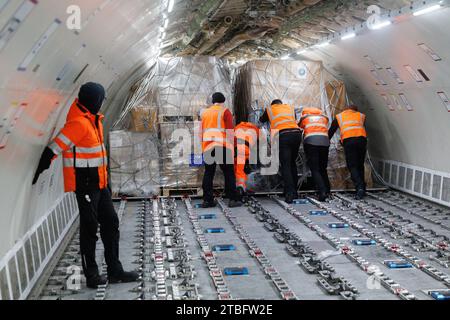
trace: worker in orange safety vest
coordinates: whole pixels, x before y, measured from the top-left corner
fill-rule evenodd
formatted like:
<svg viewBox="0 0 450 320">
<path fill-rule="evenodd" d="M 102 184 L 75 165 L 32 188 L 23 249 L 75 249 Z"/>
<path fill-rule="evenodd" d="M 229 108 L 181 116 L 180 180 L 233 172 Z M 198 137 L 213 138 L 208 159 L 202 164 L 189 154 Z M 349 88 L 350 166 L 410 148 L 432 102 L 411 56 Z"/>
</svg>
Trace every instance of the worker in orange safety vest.
<svg viewBox="0 0 450 320">
<path fill-rule="evenodd" d="M 329 130 L 329 138 L 331 140 L 337 130 L 340 129 L 341 137 L 341 141 L 344 147 L 346 157 L 347 165 L 356 188 L 356 199 L 360 200 L 364 198 L 366 194 L 365 171 L 365 159 L 367 151 L 367 133 L 365 127 L 366 116 L 362 113 L 358 111 L 358 106 L 352 105 L 347 107 L 345 111 L 337 115 Z"/>
<path fill-rule="evenodd" d="M 285 200 L 288 204 L 292 204 L 294 200 L 298 198 L 298 179 L 297 160 L 302 139 L 302 135 L 296 119 L 296 116 L 294 107 L 283 103 L 282 101 L 277 99 L 272 102 L 271 106 L 267 107 L 264 113 L 260 119 L 262 123 L 270 122 L 272 138 L 279 136 L 279 158 L 281 167 L 281 171 L 284 184 L 284 188 Z"/>
<path fill-rule="evenodd" d="M 213 105 L 208 108 L 203 110 L 200 115 L 202 124 L 202 139 L 203 153 L 205 164 L 205 171 L 202 186 L 204 194 L 202 208 L 208 208 L 215 207 L 217 204 L 214 198 L 213 183 L 217 164 L 219 165 L 224 175 L 225 181 L 225 194 L 229 201 L 229 207 L 238 207 L 242 205 L 236 190 L 236 181 L 234 169 L 234 131 L 233 116 L 229 109 L 224 106 L 226 99 L 222 93 L 218 92 L 212 96 Z"/>
<path fill-rule="evenodd" d="M 259 128 L 255 125 L 251 123 L 247 122 L 242 122 L 236 126 L 235 131 L 236 148 L 235 167 L 235 172 L 237 188 L 239 194 L 242 198 L 247 192 L 248 170 L 247 170 L 249 163 L 250 165 L 251 156 L 256 156 L 251 158 L 257 159 L 257 153 L 258 151 L 256 147 L 258 142 Z"/>
<path fill-rule="evenodd" d="M 304 137 L 304 150 L 306 155 L 308 166 L 311 171 L 315 186 L 318 192 L 318 200 L 324 202 L 331 193 L 331 186 L 327 170 L 329 153 L 330 141 L 328 136 L 329 122 L 328 118 L 321 109 L 310 107 L 303 109 L 299 126 L 303 131 Z"/>
<path fill-rule="evenodd" d="M 107 163 L 107 154 L 104 144 L 104 137 L 102 121 L 104 117 L 99 111 L 105 98 L 105 89 L 99 84 L 90 82 L 83 85 L 80 90 L 78 97 L 73 103 L 70 108 L 65 125 L 54 139 L 45 149 L 42 155 L 33 180 L 33 185 L 37 183 L 41 173 L 50 168 L 51 163 L 57 156 L 62 155 L 65 192 L 75 192 L 80 216 L 80 244 L 81 260 L 88 287 L 94 289 L 107 283 L 134 282 L 140 277 L 136 272 L 125 272 L 119 259 L 119 220 L 112 201 L 111 194 L 108 188 Z M 100 232 L 104 247 L 104 252 L 107 268 L 108 278 L 100 274 L 96 261 L 96 248 L 98 225 L 100 225 Z"/>
</svg>

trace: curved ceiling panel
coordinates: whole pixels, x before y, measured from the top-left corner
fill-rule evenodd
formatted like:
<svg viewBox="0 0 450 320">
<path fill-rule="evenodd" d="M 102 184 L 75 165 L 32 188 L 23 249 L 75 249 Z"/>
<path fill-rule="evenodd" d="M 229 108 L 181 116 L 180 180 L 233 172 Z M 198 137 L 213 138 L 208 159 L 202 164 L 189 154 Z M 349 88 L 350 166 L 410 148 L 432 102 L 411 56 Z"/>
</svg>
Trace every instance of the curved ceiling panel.
<svg viewBox="0 0 450 320">
<path fill-rule="evenodd" d="M 156 57 L 158 53 L 157 41 L 164 3 L 159 1 L 129 0 L 125 1 L 109 0 L 90 0 L 76 1 L 54 0 L 32 0 L 10 1 L 2 0 L 0 4 L 0 110 L 1 119 L 0 136 L 2 140 L 0 150 L 0 202 L 2 206 L 0 213 L 1 226 L 0 257 L 62 196 L 60 177 L 61 167 L 57 165 L 41 179 L 38 185 L 32 189 L 30 182 L 43 147 L 65 120 L 65 114 L 81 83 L 88 80 L 100 82 L 108 89 L 108 99 L 104 108 L 109 115 L 122 103 L 131 85 L 146 69 L 146 62 Z M 76 26 L 78 7 L 80 15 L 81 30 L 69 30 L 68 23 Z"/>
</svg>

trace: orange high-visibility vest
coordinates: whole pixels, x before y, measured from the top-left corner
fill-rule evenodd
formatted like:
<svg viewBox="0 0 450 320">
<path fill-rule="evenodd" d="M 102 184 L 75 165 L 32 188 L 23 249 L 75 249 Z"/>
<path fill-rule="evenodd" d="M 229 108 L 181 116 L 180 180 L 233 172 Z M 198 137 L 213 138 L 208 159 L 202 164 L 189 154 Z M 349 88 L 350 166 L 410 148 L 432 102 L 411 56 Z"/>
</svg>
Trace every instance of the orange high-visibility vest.
<svg viewBox="0 0 450 320">
<path fill-rule="evenodd" d="M 218 147 L 224 147 L 231 150 L 234 150 L 233 144 L 228 141 L 227 139 L 224 116 L 226 108 L 219 105 L 214 105 L 202 111 L 201 115 L 203 135 L 202 134 L 203 144 L 203 153 L 213 148 Z"/>
<path fill-rule="evenodd" d="M 336 117 L 338 121 L 340 129 L 341 135 L 341 140 L 342 142 L 346 139 L 354 137 L 367 137 L 367 133 L 365 129 L 365 122 L 366 116 L 360 112 L 349 109 L 343 112 Z"/>
<path fill-rule="evenodd" d="M 235 135 L 237 147 L 237 154 L 235 166 L 236 186 L 246 190 L 248 177 L 245 171 L 245 166 L 248 159 L 249 161 L 251 149 L 256 145 L 258 137 L 259 132 L 259 128 L 253 124 L 246 122 L 241 122 L 235 129 Z"/>
<path fill-rule="evenodd" d="M 76 168 L 98 168 L 99 189 L 103 189 L 107 187 L 108 182 L 107 173 L 107 153 L 104 144 L 103 127 L 102 122 L 104 115 L 93 115 L 76 100 L 71 107 L 64 127 L 49 146 L 56 155 L 63 154 L 63 168 L 65 192 L 73 192 L 77 190 L 76 181 Z"/>
<path fill-rule="evenodd" d="M 239 154 L 245 154 L 248 159 L 249 156 L 250 149 L 254 147 L 257 142 L 258 137 L 259 129 L 258 127 L 251 123 L 245 122 L 241 122 L 235 129 L 235 135 L 237 146 L 238 151 L 242 151 L 244 152 Z"/>
<path fill-rule="evenodd" d="M 324 136 L 328 137 L 328 131 L 329 119 L 323 113 L 323 111 L 317 108 L 305 108 L 302 113 L 302 120 L 300 126 L 304 131 L 304 137 L 305 139 L 312 136 Z"/>
<path fill-rule="evenodd" d="M 272 134 L 276 133 L 282 130 L 291 129 L 299 129 L 297 122 L 296 123 L 295 111 L 294 107 L 284 104 L 279 105 L 275 104 L 267 108 L 267 111 L 271 125 Z"/>
</svg>

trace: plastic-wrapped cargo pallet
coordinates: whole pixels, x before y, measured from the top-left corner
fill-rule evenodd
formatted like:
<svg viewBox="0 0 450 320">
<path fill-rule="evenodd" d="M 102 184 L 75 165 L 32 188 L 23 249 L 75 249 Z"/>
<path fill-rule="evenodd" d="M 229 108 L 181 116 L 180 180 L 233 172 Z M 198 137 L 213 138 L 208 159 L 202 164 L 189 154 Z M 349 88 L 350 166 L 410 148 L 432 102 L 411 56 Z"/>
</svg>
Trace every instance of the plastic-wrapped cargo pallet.
<svg viewBox="0 0 450 320">
<path fill-rule="evenodd" d="M 134 132 L 123 130 L 118 130 L 110 133 L 110 159 L 111 183 L 114 195 L 145 196 L 159 194 L 160 188 L 160 179 L 157 135 L 149 133 Z"/>
<path fill-rule="evenodd" d="M 229 70 L 227 66 L 222 60 L 212 57 L 178 57 L 168 59 L 162 58 L 158 59 L 145 78 L 135 86 L 135 91 L 114 128 L 135 132 L 144 132 L 158 147 L 155 156 L 159 160 L 157 165 L 152 162 L 148 162 L 150 172 L 159 172 L 159 186 L 165 192 L 172 189 L 192 189 L 200 187 L 203 174 L 203 168 L 190 165 L 188 161 L 179 162 L 174 159 L 172 152 L 175 144 L 172 135 L 175 129 L 186 129 L 190 131 L 192 138 L 195 123 L 198 119 L 201 108 L 209 107 L 212 93 L 219 91 L 225 95 L 231 111 L 231 83 Z M 124 188 L 114 182 L 118 183 L 124 179 L 114 178 L 113 183 L 113 191 L 123 194 Z M 143 170 L 135 170 L 135 181 L 148 178 Z M 120 155 L 120 147 L 111 148 L 111 159 Z M 216 179 L 216 187 L 223 187 L 223 176 L 219 173 Z M 112 175 L 116 174 L 123 175 L 120 164 L 117 169 L 112 171 Z M 116 134 L 121 136 L 121 130 L 117 133 L 113 131 L 110 136 L 112 140 Z M 200 144 L 195 148 L 192 140 L 192 151 L 201 149 Z M 152 194 L 156 193 L 156 189 L 152 188 Z M 154 187 L 153 182 L 148 183 Z M 148 156 L 155 158 L 152 154 Z M 129 192 L 129 188 L 125 188 Z"/>
<path fill-rule="evenodd" d="M 259 117 L 267 106 L 275 99 L 280 99 L 284 102 L 295 106 L 299 119 L 302 107 L 318 107 L 325 111 L 330 120 L 346 106 L 347 98 L 345 87 L 341 82 L 337 81 L 324 68 L 321 62 L 312 61 L 274 60 L 257 60 L 247 63 L 238 69 L 235 75 L 234 105 L 236 117 L 240 120 L 249 120 L 256 123 L 259 121 Z M 330 162 L 329 169 L 331 182 L 334 189 L 349 189 L 353 187 L 351 181 L 350 176 L 346 167 L 344 152 L 339 142 L 338 134 L 333 140 L 330 152 Z M 298 161 L 299 172 L 302 176 L 300 182 L 307 180 L 308 172 L 303 149 Z M 267 188 L 279 185 L 262 177 L 258 179 L 251 179 L 249 187 L 258 189 L 263 183 Z M 368 167 L 367 174 L 368 187 L 372 186 L 371 172 Z"/>
</svg>

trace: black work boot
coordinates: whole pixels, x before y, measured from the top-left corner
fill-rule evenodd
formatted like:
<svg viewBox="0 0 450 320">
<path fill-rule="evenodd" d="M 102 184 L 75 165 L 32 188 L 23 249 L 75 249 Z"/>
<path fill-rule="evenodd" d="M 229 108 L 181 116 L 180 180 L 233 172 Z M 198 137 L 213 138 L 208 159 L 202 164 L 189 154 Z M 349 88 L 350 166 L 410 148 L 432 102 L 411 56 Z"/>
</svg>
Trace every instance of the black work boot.
<svg viewBox="0 0 450 320">
<path fill-rule="evenodd" d="M 293 204 L 295 196 L 296 195 L 291 194 L 287 194 L 289 195 L 286 195 L 285 202 L 288 204 Z"/>
<path fill-rule="evenodd" d="M 324 193 L 319 193 L 319 194 L 318 198 L 319 202 L 326 202 L 327 198 L 327 195 Z"/>
<path fill-rule="evenodd" d="M 211 201 L 206 201 L 204 200 L 202 204 L 202 208 L 206 209 L 209 208 L 213 208 L 217 206 L 217 202 L 215 200 Z"/>
<path fill-rule="evenodd" d="M 125 272 L 127 271 L 122 271 L 122 272 L 116 275 L 109 275 L 108 277 L 109 283 L 113 284 L 120 283 L 127 283 L 134 282 L 138 281 L 140 276 L 139 275 L 137 272 L 133 271 Z"/>
<path fill-rule="evenodd" d="M 236 200 L 230 200 L 229 203 L 228 207 L 231 208 L 235 208 L 240 207 L 244 204 L 240 201 Z"/>
<path fill-rule="evenodd" d="M 359 191 L 358 189 L 355 199 L 358 200 L 363 200 L 366 195 L 366 193 L 364 189 L 360 189 Z"/>
<path fill-rule="evenodd" d="M 101 275 L 95 275 L 97 276 L 90 277 L 86 279 L 87 281 L 87 287 L 91 289 L 98 289 L 98 286 L 105 285 L 107 284 L 108 280 L 105 276 Z"/>
</svg>

